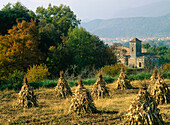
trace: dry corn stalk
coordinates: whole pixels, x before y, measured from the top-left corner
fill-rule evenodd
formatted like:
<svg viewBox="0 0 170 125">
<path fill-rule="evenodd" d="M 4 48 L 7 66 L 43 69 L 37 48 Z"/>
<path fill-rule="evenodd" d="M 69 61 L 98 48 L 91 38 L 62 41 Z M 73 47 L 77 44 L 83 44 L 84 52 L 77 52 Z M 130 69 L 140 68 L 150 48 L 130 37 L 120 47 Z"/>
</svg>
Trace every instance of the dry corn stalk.
<svg viewBox="0 0 170 125">
<path fill-rule="evenodd" d="M 89 113 L 93 113 L 97 111 L 92 99 L 90 90 L 85 88 L 83 85 L 81 78 L 79 76 L 78 85 L 78 86 L 76 90 L 75 89 L 75 93 L 72 97 L 71 103 L 69 111 L 69 113 L 75 113 L 80 114 Z"/>
<path fill-rule="evenodd" d="M 99 73 L 98 78 L 96 82 L 93 86 L 92 92 L 92 96 L 95 98 L 101 98 L 99 97 L 103 98 L 110 95 L 109 94 L 109 93 L 107 85 L 106 87 L 107 83 L 102 79 L 102 75 L 103 74 Z"/>
<path fill-rule="evenodd" d="M 129 89 L 133 88 L 131 84 L 130 85 L 130 80 L 128 79 L 123 67 L 121 68 L 121 72 L 118 78 L 117 83 L 117 87 L 115 88 L 123 90 L 125 89 Z"/>
<path fill-rule="evenodd" d="M 155 101 L 149 94 L 146 90 L 142 89 L 140 89 L 138 94 L 137 96 L 131 104 L 126 115 L 124 122 L 125 125 L 163 125 L 164 123 L 160 114 L 159 113 L 160 110 L 157 107 L 157 105 Z"/>
<path fill-rule="evenodd" d="M 155 70 L 154 68 L 153 73 L 151 77 L 150 78 L 150 82 L 147 90 L 149 91 L 147 92 L 150 92 L 154 85 L 157 79 L 157 68 L 155 66 Z"/>
<path fill-rule="evenodd" d="M 161 73 L 158 73 L 158 78 L 156 82 L 151 90 L 151 94 L 155 99 L 158 104 L 162 104 L 166 103 L 166 104 L 170 103 L 170 92 L 168 88 L 168 87 L 164 81 L 164 80 Z"/>
<path fill-rule="evenodd" d="M 22 107 L 27 108 L 35 106 L 38 106 L 38 103 L 35 95 L 34 94 L 33 88 L 28 84 L 27 78 L 24 78 L 24 82 L 20 92 L 19 91 L 18 98 L 18 106 Z"/>
<path fill-rule="evenodd" d="M 56 90 L 57 97 L 65 98 L 72 95 L 71 89 L 68 83 L 64 78 L 63 75 L 63 71 L 61 71 L 60 74 L 60 78 L 59 78 L 57 86 L 55 88 L 55 92 Z"/>
</svg>

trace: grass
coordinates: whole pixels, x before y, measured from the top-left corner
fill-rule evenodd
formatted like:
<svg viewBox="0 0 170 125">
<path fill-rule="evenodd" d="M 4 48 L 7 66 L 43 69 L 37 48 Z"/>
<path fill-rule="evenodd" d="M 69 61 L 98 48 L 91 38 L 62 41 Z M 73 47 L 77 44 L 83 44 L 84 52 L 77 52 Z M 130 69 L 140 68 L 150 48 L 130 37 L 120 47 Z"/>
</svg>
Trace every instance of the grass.
<svg viewBox="0 0 170 125">
<path fill-rule="evenodd" d="M 43 87 L 48 88 L 55 87 L 57 85 L 58 81 L 59 80 L 46 80 L 38 82 L 33 82 L 29 84 L 35 88 Z M 97 78 L 96 77 L 94 78 L 88 79 L 84 79 L 83 82 L 85 85 L 92 85 L 96 82 Z M 116 77 L 116 79 L 110 76 L 104 76 L 103 79 L 108 83 L 110 83 L 117 79 Z M 77 86 L 78 85 L 77 80 L 68 80 L 68 82 L 70 86 L 70 87 Z"/>
<path fill-rule="evenodd" d="M 35 107 L 27 109 L 17 108 L 15 107 L 17 102 L 17 92 L 13 90 L 10 90 L 0 91 L 0 124 L 118 124 L 122 123 L 123 119 L 122 120 L 120 116 L 124 116 L 126 113 L 128 109 L 130 104 L 138 92 L 138 89 L 122 90 L 115 90 L 116 84 L 114 81 L 113 83 L 109 83 L 108 86 L 111 92 L 111 97 L 103 99 L 98 99 L 93 101 L 95 105 L 99 111 L 98 113 L 92 114 L 88 114 L 79 116 L 75 115 L 67 115 L 68 111 L 71 99 L 72 98 L 63 99 L 59 99 L 57 98 L 55 93 L 54 88 L 48 88 L 40 87 L 36 89 L 34 91 L 37 97 L 39 103 L 39 107 Z M 157 106 L 160 108 L 160 112 L 164 114 L 164 119 L 165 121 L 170 123 L 170 104 L 166 104 L 162 105 Z M 139 87 L 141 81 L 136 81 L 131 82 L 132 85 L 137 88 Z M 170 87 L 170 80 L 168 79 L 165 80 L 169 87 Z M 75 84 L 73 87 L 71 87 L 72 92 L 74 92 L 76 88 Z M 92 85 L 85 85 L 86 88 L 87 86 L 90 90 L 92 89 Z M 51 81 L 52 80 L 48 81 L 46 85 L 49 85 L 47 84 L 53 81 Z M 148 79 L 146 82 L 148 83 Z M 88 84 L 88 79 L 87 82 Z"/>
<path fill-rule="evenodd" d="M 29 84 L 35 88 L 39 88 L 41 87 L 48 88 L 52 88 L 56 86 L 58 82 L 58 79 L 53 79 L 55 80 L 46 80 L 37 82 L 33 82 Z M 0 90 L 11 89 L 20 90 L 20 88 L 22 85 L 22 81 L 20 82 L 15 83 L 15 84 L 10 82 L 9 80 L 1 80 L 0 78 Z M 129 81 L 135 80 L 139 80 L 150 79 L 150 76 L 153 74 L 149 73 L 141 72 L 142 73 L 133 74 L 129 74 L 128 72 L 128 78 L 131 80 Z M 119 75 L 119 74 L 114 77 L 108 76 L 103 76 L 103 79 L 108 83 L 113 83 L 111 82 L 116 81 Z M 83 80 L 84 84 L 87 85 L 93 85 L 95 82 L 97 78 L 95 77 L 96 78 L 84 79 Z M 77 85 L 77 80 L 68 80 L 68 82 L 70 85 L 72 87 Z M 166 72 L 165 74 L 164 72 L 164 78 L 166 78 L 170 79 L 170 72 Z"/>
</svg>

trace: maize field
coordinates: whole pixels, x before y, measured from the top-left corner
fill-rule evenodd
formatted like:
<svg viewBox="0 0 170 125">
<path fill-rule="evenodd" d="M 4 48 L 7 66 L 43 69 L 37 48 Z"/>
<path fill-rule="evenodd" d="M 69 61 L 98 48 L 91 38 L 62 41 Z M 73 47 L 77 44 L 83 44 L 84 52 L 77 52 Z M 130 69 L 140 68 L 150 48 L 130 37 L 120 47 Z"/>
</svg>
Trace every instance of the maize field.
<svg viewBox="0 0 170 125">
<path fill-rule="evenodd" d="M 130 81 L 127 76 L 125 72 L 123 66 L 121 69 L 121 72 L 118 78 L 117 83 L 117 87 L 115 88 L 123 90 L 126 89 L 132 89 L 133 88 L 131 84 L 130 85 Z"/>
<path fill-rule="evenodd" d="M 126 117 L 124 123 L 126 125 L 164 125 L 164 123 L 160 114 L 159 113 L 160 110 L 157 107 L 157 103 L 155 101 L 146 90 L 142 89 L 140 89 L 137 96 L 131 104 L 126 115 Z"/>
<path fill-rule="evenodd" d="M 59 78 L 57 86 L 55 88 L 56 93 L 57 97 L 61 98 L 65 98 L 73 95 L 72 94 L 70 87 L 68 83 L 64 78 L 63 73 L 63 71 L 61 71 L 60 74 L 60 78 Z"/>
<path fill-rule="evenodd" d="M 18 98 L 18 107 L 20 107 L 29 108 L 34 106 L 38 106 L 38 102 L 35 95 L 34 94 L 33 88 L 28 84 L 27 78 L 24 78 L 24 82 L 20 92 L 19 91 Z"/>
<path fill-rule="evenodd" d="M 106 87 L 107 83 L 102 79 L 102 75 L 101 72 L 98 76 L 98 79 L 97 80 L 93 86 L 92 92 L 92 96 L 95 98 L 104 98 L 109 96 L 109 91 L 107 85 Z"/>
<path fill-rule="evenodd" d="M 151 90 L 151 94 L 154 98 L 158 104 L 165 104 L 163 103 L 167 104 L 170 103 L 170 92 L 166 83 L 165 83 L 161 73 L 158 73 L 157 80 L 155 84 L 153 86 Z"/>
<path fill-rule="evenodd" d="M 71 104 L 69 109 L 69 113 L 75 113 L 79 114 L 90 113 L 95 113 L 97 110 L 93 102 L 93 100 L 91 96 L 91 93 L 89 89 L 85 88 L 80 77 L 79 76 L 78 85 L 78 86 L 76 90 L 75 89 L 75 93 L 72 97 Z"/>
</svg>

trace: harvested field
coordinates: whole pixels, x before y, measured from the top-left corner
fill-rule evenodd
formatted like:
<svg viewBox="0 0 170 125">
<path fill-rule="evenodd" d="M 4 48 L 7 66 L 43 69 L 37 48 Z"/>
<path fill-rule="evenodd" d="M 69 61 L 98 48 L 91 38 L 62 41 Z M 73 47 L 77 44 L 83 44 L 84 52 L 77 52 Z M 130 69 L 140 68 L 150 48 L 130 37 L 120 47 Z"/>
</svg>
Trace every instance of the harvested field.
<svg viewBox="0 0 170 125">
<path fill-rule="evenodd" d="M 127 112 L 130 105 L 133 100 L 136 96 L 139 90 L 140 82 L 138 81 L 134 81 L 130 82 L 135 89 L 120 90 L 116 90 L 116 82 L 109 84 L 108 85 L 108 89 L 109 88 L 111 92 L 110 97 L 102 99 L 98 99 L 94 100 L 94 103 L 98 111 L 98 112 L 93 114 L 77 115 L 68 115 L 69 105 L 70 107 L 71 98 L 62 99 L 58 99 L 54 90 L 54 88 L 50 88 L 50 89 L 45 88 L 35 89 L 34 92 L 36 96 L 38 101 L 39 107 L 25 108 L 16 108 L 16 103 L 18 92 L 11 90 L 7 91 L 9 90 L 0 91 L 0 124 L 19 124 L 23 123 L 30 124 L 47 124 L 51 123 L 55 125 L 56 124 L 92 124 L 90 123 L 99 124 L 120 124 L 123 122 L 123 118 Z M 170 104 L 164 104 L 158 106 L 165 122 L 170 125 Z M 170 79 L 165 79 L 165 81 L 169 88 L 170 88 Z M 86 86 L 85 84 L 85 87 L 90 89 L 91 91 L 93 86 Z M 75 92 L 76 87 L 71 87 L 72 92 Z M 147 86 L 149 85 L 149 80 L 146 80 Z"/>
</svg>

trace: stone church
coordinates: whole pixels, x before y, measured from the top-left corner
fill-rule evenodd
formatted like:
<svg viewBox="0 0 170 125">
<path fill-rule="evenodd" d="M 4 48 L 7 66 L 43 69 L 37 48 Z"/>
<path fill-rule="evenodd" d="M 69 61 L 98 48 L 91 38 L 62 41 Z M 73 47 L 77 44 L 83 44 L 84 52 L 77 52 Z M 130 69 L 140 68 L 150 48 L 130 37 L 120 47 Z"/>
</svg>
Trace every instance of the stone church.
<svg viewBox="0 0 170 125">
<path fill-rule="evenodd" d="M 117 57 L 118 63 L 122 63 L 123 64 L 129 68 L 139 68 L 143 69 L 145 68 L 149 69 L 147 68 L 152 68 L 157 67 L 157 69 L 160 65 L 160 57 L 152 53 L 147 53 L 146 49 L 142 49 L 142 44 L 141 46 L 142 41 L 138 40 L 140 39 L 134 38 L 133 40 L 129 41 L 129 48 L 127 47 L 115 47 L 115 53 Z"/>
</svg>

